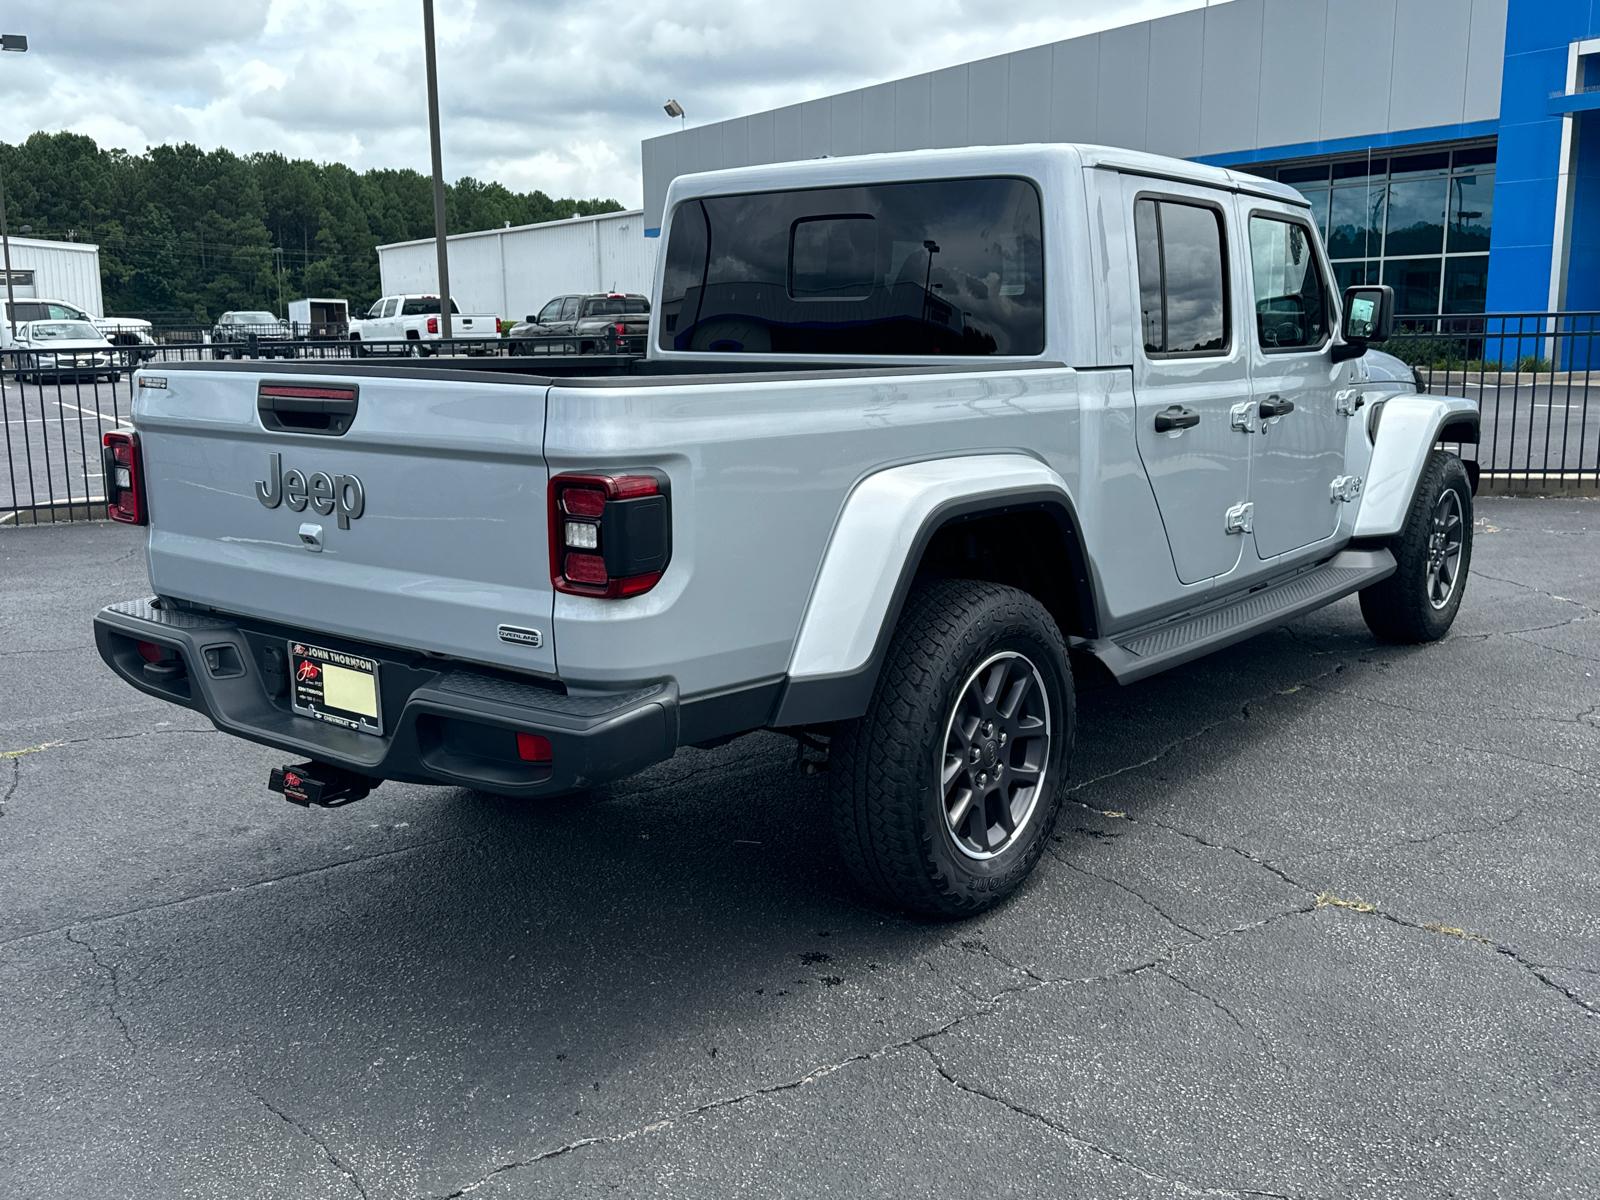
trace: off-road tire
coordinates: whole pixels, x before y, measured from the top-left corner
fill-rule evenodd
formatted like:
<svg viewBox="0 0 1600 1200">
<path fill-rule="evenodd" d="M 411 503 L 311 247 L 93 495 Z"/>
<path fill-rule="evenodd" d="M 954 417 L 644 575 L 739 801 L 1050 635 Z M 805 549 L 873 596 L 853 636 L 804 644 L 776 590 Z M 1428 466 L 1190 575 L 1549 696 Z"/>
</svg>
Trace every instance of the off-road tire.
<svg viewBox="0 0 1600 1200">
<path fill-rule="evenodd" d="M 835 724 L 830 750 L 830 790 L 837 843 L 851 873 L 865 890 L 894 905 L 939 918 L 971 917 L 1001 901 L 1023 883 L 1045 848 L 1065 791 L 1074 727 L 1074 693 L 1066 647 L 1054 620 L 1036 598 L 1016 589 L 979 581 L 937 580 L 917 585 L 908 597 L 866 713 L 856 720 Z M 1036 669 L 1049 704 L 1050 734 L 1044 780 L 1031 810 L 992 858 L 975 858 L 961 850 L 947 820 L 941 768 L 951 716 L 975 671 L 997 654 L 1022 654 Z"/>
<path fill-rule="evenodd" d="M 1393 575 L 1359 592 L 1362 614 L 1371 632 L 1383 641 L 1398 644 L 1415 644 L 1438 640 L 1447 634 L 1459 609 L 1469 574 L 1473 528 L 1471 483 L 1459 456 L 1436 448 L 1428 458 L 1400 533 L 1386 543 L 1398 565 Z M 1445 492 L 1455 492 L 1454 506 L 1459 523 L 1460 551 L 1450 590 L 1442 605 L 1436 606 L 1429 593 L 1434 584 L 1430 571 L 1434 554 L 1435 516 L 1440 507 L 1451 508 Z"/>
</svg>

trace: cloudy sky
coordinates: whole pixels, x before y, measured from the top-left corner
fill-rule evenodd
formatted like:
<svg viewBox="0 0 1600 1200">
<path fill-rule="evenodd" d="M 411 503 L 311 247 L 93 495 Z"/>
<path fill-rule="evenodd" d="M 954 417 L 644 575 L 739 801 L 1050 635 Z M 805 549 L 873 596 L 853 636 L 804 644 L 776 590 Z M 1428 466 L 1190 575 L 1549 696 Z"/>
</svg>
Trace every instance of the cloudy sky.
<svg viewBox="0 0 1600 1200">
<path fill-rule="evenodd" d="M 669 6 L 634 0 L 436 0 L 445 171 L 557 196 L 611 196 L 630 206 L 640 203 L 639 141 L 675 127 L 660 106 L 669 95 L 686 106 L 691 124 L 709 122 L 1202 5 L 1206 0 L 746 0 L 678 0 Z M 14 143 L 36 130 L 72 130 L 133 151 L 174 141 L 344 162 L 360 170 L 376 166 L 428 168 L 420 0 L 11 0 L 0 7 L 0 31 L 28 34 L 31 52 L 0 58 L 0 140 Z"/>
</svg>

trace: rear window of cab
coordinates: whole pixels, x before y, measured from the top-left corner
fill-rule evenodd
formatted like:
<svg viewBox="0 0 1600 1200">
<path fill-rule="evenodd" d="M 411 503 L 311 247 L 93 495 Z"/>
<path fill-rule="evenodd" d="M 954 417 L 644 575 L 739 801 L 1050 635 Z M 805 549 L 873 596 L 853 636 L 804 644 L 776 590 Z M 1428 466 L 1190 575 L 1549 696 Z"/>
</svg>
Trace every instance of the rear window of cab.
<svg viewBox="0 0 1600 1200">
<path fill-rule="evenodd" d="M 673 213 L 664 270 L 659 341 L 660 349 L 737 353 L 903 355 L 1037 355 L 1044 350 L 1044 284 L 1040 194 L 1030 181 L 1014 178 L 982 178 L 759 193 L 685 201 Z"/>
</svg>

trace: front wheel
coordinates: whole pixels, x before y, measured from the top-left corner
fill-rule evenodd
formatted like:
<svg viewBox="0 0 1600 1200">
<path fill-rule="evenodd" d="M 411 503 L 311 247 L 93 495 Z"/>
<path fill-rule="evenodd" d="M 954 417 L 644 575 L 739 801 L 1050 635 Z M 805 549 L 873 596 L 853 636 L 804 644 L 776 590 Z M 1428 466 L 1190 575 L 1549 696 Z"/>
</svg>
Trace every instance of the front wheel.
<svg viewBox="0 0 1600 1200">
<path fill-rule="evenodd" d="M 1065 644 L 1051 616 L 1035 598 L 1016 589 L 979 581 L 939 580 L 918 585 L 908 598 L 865 716 L 836 725 L 830 751 L 831 795 L 837 841 L 851 873 L 866 890 L 896 905 L 941 918 L 972 916 L 999 902 L 1021 885 L 1043 852 L 1063 796 L 1074 728 L 1074 696 Z"/>
<path fill-rule="evenodd" d="M 1413 644 L 1439 640 L 1449 631 L 1460 607 L 1470 565 L 1473 526 L 1471 483 L 1459 456 L 1435 449 L 1426 463 L 1401 531 L 1387 543 L 1398 564 L 1395 574 L 1360 592 L 1361 611 L 1370 629 L 1379 639 L 1396 644 Z"/>
</svg>

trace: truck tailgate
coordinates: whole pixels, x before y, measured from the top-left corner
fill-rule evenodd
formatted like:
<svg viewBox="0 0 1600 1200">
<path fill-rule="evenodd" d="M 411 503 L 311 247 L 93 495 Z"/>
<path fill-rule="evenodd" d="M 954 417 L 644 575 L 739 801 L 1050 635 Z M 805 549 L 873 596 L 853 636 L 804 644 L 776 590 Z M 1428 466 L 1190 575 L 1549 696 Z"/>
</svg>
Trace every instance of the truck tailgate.
<svg viewBox="0 0 1600 1200">
<path fill-rule="evenodd" d="M 547 470 L 542 451 L 546 387 L 524 381 L 449 373 L 409 375 L 404 368 L 369 368 L 346 374 L 288 370 L 267 373 L 167 365 L 141 373 L 133 414 L 140 437 L 150 514 L 149 569 L 157 593 L 285 624 L 312 638 L 317 632 L 550 674 L 555 672 L 546 516 Z M 268 390 L 356 388 L 356 413 L 343 435 L 268 429 L 257 409 L 264 385 Z M 320 527 L 320 551 L 301 538 L 302 525 Z M 343 508 L 328 501 L 330 484 L 340 489 Z"/>
</svg>

